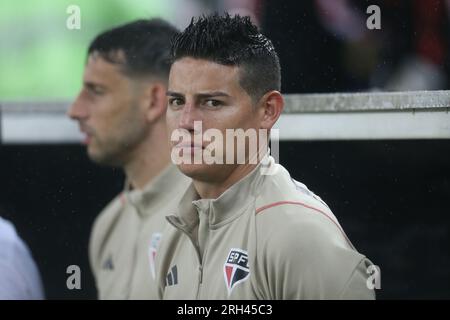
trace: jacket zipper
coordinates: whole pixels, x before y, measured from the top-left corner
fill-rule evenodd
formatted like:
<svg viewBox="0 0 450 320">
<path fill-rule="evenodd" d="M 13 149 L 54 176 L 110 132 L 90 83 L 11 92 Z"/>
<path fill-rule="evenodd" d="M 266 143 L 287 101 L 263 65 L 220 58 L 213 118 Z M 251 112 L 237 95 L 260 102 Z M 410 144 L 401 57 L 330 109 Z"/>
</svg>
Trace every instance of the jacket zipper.
<svg viewBox="0 0 450 320">
<path fill-rule="evenodd" d="M 203 268 L 207 251 L 208 251 L 208 247 L 207 245 L 209 238 L 209 233 L 206 241 L 205 246 L 201 263 L 199 267 L 200 276 L 196 299 L 200 299 L 200 294 L 202 286 L 203 274 Z"/>
<path fill-rule="evenodd" d="M 170 219 L 168 219 L 169 223 L 173 225 L 176 228 L 186 234 L 194 248 L 196 252 L 199 265 L 198 268 L 199 275 L 198 279 L 199 279 L 197 287 L 197 291 L 196 298 L 198 299 L 201 283 L 202 285 L 203 271 L 203 263 L 199 248 L 190 234 L 176 223 L 175 223 Z"/>
<path fill-rule="evenodd" d="M 142 232 L 142 225 L 141 220 L 139 224 L 139 229 L 135 241 L 136 239 L 135 244 L 133 250 L 133 258 L 132 256 L 133 266 L 131 272 L 130 279 L 128 282 L 127 286 L 126 299 L 130 299 L 132 292 L 133 284 L 135 275 L 137 271 L 137 260 L 139 244 L 139 239 Z M 141 216 L 138 208 L 137 208 L 132 205 L 133 209 L 137 212 L 136 213 L 140 220 Z"/>
</svg>

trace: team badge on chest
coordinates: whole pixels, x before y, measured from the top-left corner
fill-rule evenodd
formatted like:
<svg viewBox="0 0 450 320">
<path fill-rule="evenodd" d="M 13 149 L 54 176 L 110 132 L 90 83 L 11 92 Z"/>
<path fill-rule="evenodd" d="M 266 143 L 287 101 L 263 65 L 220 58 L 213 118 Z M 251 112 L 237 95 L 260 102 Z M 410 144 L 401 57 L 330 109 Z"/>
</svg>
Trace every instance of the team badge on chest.
<svg viewBox="0 0 450 320">
<path fill-rule="evenodd" d="M 248 262 L 248 252 L 241 249 L 232 248 L 229 253 L 224 265 L 224 273 L 225 281 L 228 291 L 228 295 L 230 295 L 234 287 L 238 284 L 245 281 L 249 277 L 250 273 Z"/>
</svg>

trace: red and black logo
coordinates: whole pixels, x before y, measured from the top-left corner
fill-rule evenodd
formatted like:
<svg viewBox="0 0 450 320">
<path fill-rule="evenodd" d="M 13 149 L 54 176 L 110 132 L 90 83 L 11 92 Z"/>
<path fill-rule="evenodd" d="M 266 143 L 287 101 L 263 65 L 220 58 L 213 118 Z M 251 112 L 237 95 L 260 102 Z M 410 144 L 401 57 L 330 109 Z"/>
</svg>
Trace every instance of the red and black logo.
<svg viewBox="0 0 450 320">
<path fill-rule="evenodd" d="M 249 276 L 250 272 L 248 264 L 248 252 L 241 249 L 232 248 L 229 253 L 228 257 L 224 265 L 224 273 L 226 285 L 228 290 L 228 294 L 230 295 L 232 290 L 237 284 L 242 282 L 246 280 Z"/>
</svg>

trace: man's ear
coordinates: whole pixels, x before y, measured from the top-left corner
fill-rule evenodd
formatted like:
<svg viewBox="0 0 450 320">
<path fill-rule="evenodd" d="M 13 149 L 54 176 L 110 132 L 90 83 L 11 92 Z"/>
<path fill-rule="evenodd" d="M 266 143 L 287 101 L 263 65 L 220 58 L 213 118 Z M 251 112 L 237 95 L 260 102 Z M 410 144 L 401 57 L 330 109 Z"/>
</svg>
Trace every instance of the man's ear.
<svg viewBox="0 0 450 320">
<path fill-rule="evenodd" d="M 260 128 L 270 130 L 278 119 L 282 112 L 284 107 L 284 100 L 280 92 L 274 90 L 269 92 L 268 92 L 260 99 L 259 104 L 259 108 L 261 108 L 262 117 L 261 119 Z"/>
<path fill-rule="evenodd" d="M 145 111 L 147 121 L 151 123 L 158 121 L 161 117 L 165 115 L 166 109 L 167 107 L 166 86 L 160 82 L 151 82 L 146 91 L 146 100 L 145 98 L 146 104 L 146 113 Z"/>
</svg>

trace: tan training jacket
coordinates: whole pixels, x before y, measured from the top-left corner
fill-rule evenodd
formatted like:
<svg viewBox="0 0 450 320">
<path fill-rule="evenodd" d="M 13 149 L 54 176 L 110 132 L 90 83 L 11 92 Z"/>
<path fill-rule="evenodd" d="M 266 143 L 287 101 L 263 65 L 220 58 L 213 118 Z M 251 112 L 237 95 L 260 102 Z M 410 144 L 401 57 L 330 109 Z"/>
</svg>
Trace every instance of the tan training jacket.
<svg viewBox="0 0 450 320">
<path fill-rule="evenodd" d="M 277 163 L 270 156 L 265 159 L 269 164 L 264 167 L 260 164 L 249 174 L 216 199 L 200 199 L 192 184 L 181 200 L 176 213 L 167 217 L 170 224 L 166 228 L 156 257 L 157 297 L 161 299 L 367 299 L 375 299 L 374 291 L 367 288 L 368 276 L 367 269 L 371 262 L 353 247 L 333 214 L 325 203 L 302 184 L 292 179 L 286 169 Z M 263 169 L 273 174 L 262 174 Z"/>
<path fill-rule="evenodd" d="M 89 255 L 91 267 L 95 278 L 99 299 L 154 299 L 155 286 L 154 279 L 154 258 L 163 227 L 167 224 L 164 217 L 176 208 L 177 203 L 188 187 L 190 180 L 179 172 L 177 168 L 171 164 L 142 190 L 130 190 L 128 182 L 124 191 L 113 200 L 100 214 L 97 218 L 92 229 L 89 247 Z"/>
</svg>

